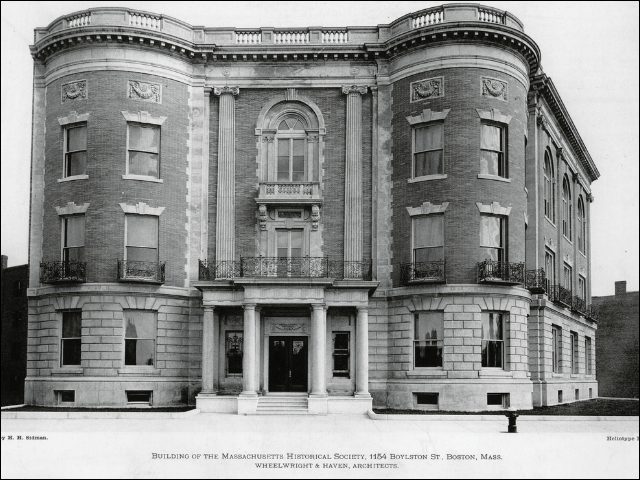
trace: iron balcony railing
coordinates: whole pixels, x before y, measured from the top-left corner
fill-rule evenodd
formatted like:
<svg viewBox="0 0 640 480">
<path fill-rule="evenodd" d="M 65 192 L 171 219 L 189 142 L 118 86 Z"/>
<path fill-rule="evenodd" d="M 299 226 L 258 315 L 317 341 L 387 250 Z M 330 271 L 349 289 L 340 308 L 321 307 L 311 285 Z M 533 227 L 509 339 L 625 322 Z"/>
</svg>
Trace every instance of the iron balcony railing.
<svg viewBox="0 0 640 480">
<path fill-rule="evenodd" d="M 414 283 L 420 283 L 424 282 L 431 283 L 446 283 L 445 268 L 445 260 L 441 261 L 423 262 L 405 263 L 400 265 L 400 279 L 401 285 L 406 285 Z"/>
<path fill-rule="evenodd" d="M 295 278 L 332 278 L 338 280 L 371 280 L 372 276 L 371 261 L 333 261 L 326 257 L 241 257 L 240 261 L 224 261 L 215 263 L 199 260 L 199 280 L 207 281 L 240 278 L 266 277 Z"/>
<path fill-rule="evenodd" d="M 545 293 L 547 289 L 547 282 L 545 270 L 542 268 L 534 270 L 527 270 L 525 273 L 525 287 L 533 293 Z"/>
<path fill-rule="evenodd" d="M 524 263 L 506 262 L 487 260 L 477 263 L 477 279 L 478 283 L 498 283 L 523 284 L 525 280 L 524 275 Z"/>
<path fill-rule="evenodd" d="M 86 282 L 86 262 L 68 261 L 61 261 L 59 262 L 44 262 L 40 264 L 40 282 L 43 283 L 80 282 Z"/>
<path fill-rule="evenodd" d="M 587 310 L 587 305 L 585 300 L 579 296 L 574 296 L 573 298 L 572 305 L 571 309 L 574 311 L 586 316 Z"/>
<path fill-rule="evenodd" d="M 551 301 L 561 304 L 567 307 L 571 308 L 572 304 L 572 291 L 560 285 L 553 285 L 549 287 L 548 296 Z"/>
<path fill-rule="evenodd" d="M 138 261 L 118 260 L 118 281 L 132 282 L 165 283 L 165 262 L 152 262 Z"/>
<path fill-rule="evenodd" d="M 594 321 L 599 321 L 600 317 L 600 307 L 592 304 L 587 307 L 586 316 L 588 318 Z"/>
</svg>

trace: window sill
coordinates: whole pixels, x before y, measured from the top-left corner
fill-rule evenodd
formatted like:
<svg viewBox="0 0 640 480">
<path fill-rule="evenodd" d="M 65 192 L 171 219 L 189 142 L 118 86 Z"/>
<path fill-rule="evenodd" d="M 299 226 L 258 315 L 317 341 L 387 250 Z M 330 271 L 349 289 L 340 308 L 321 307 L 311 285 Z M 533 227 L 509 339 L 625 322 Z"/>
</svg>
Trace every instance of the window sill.
<svg viewBox="0 0 640 480">
<path fill-rule="evenodd" d="M 432 180 L 446 179 L 448 175 L 444 174 L 437 174 L 433 175 L 429 175 L 412 178 L 407 180 L 408 183 L 413 183 Z"/>
<path fill-rule="evenodd" d="M 136 175 L 126 174 L 127 175 L 122 175 L 122 178 L 126 180 L 134 180 L 151 182 L 156 183 L 163 183 L 163 179 L 159 179 L 154 177 L 140 175 Z"/>
<path fill-rule="evenodd" d="M 410 377 L 421 378 L 436 377 L 440 378 L 441 377 L 445 377 L 449 374 L 440 367 L 432 367 L 434 368 L 415 369 L 417 370 L 407 371 L 407 376 Z"/>
<path fill-rule="evenodd" d="M 586 259 L 587 257 L 585 253 L 579 250 L 580 255 L 581 255 Z"/>
<path fill-rule="evenodd" d="M 552 378 L 564 378 L 564 374 L 560 373 L 552 373 Z"/>
<path fill-rule="evenodd" d="M 160 370 L 153 367 L 139 366 L 132 366 L 130 367 L 126 367 L 118 370 L 118 375 L 123 376 L 160 376 Z"/>
<path fill-rule="evenodd" d="M 545 218 L 548 223 L 555 228 L 556 228 L 556 226 L 554 222 L 548 217 L 545 214 Z"/>
<path fill-rule="evenodd" d="M 64 367 L 56 368 L 52 369 L 51 374 L 53 376 L 67 376 L 72 375 L 74 376 L 83 375 L 84 371 L 83 367 L 77 366 L 70 366 L 68 367 Z"/>
<path fill-rule="evenodd" d="M 76 175 L 63 178 L 57 180 L 58 183 L 62 183 L 65 182 L 79 180 L 84 180 L 89 178 L 89 176 L 85 174 L 86 175 Z"/>
<path fill-rule="evenodd" d="M 501 177 L 496 175 L 484 174 L 478 174 L 478 179 L 483 179 L 494 180 L 507 183 L 511 183 L 511 179 L 509 178 Z"/>
<path fill-rule="evenodd" d="M 489 378 L 492 377 L 512 377 L 513 375 L 512 371 L 507 371 L 500 369 L 493 370 L 489 369 L 484 369 L 486 370 L 480 370 L 478 373 L 480 378 L 481 377 Z"/>
<path fill-rule="evenodd" d="M 580 378 L 580 374 L 572 374 L 571 373 L 570 378 L 575 379 Z"/>
</svg>

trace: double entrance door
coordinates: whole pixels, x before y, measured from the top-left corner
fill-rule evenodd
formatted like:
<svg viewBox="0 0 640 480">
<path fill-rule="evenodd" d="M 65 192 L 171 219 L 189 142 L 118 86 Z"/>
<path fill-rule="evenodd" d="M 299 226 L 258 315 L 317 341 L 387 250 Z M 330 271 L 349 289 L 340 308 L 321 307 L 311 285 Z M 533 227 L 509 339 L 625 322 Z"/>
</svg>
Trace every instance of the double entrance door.
<svg viewBox="0 0 640 480">
<path fill-rule="evenodd" d="M 269 336 L 269 391 L 276 392 L 306 392 L 308 383 L 308 337 L 280 336 Z"/>
</svg>

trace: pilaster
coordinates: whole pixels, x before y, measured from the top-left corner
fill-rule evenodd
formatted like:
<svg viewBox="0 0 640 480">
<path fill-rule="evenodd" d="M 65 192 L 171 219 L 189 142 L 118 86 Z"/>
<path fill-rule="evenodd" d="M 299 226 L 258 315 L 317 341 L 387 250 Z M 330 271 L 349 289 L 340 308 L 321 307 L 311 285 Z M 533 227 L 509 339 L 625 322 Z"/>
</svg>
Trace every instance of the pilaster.
<svg viewBox="0 0 640 480">
<path fill-rule="evenodd" d="M 368 389 L 369 354 L 368 349 L 368 308 L 364 307 L 358 307 L 356 326 L 356 388 L 355 397 L 370 397 Z"/>
</svg>

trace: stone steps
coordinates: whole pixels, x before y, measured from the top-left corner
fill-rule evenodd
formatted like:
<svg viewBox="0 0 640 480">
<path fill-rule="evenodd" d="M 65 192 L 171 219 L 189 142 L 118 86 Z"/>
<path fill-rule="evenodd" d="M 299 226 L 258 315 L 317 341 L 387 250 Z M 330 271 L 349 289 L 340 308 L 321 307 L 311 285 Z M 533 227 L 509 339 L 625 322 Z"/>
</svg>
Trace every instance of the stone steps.
<svg viewBox="0 0 640 480">
<path fill-rule="evenodd" d="M 256 414 L 259 415 L 276 415 L 309 414 L 308 409 L 308 400 L 306 396 L 279 396 L 271 395 L 259 398 Z"/>
</svg>

